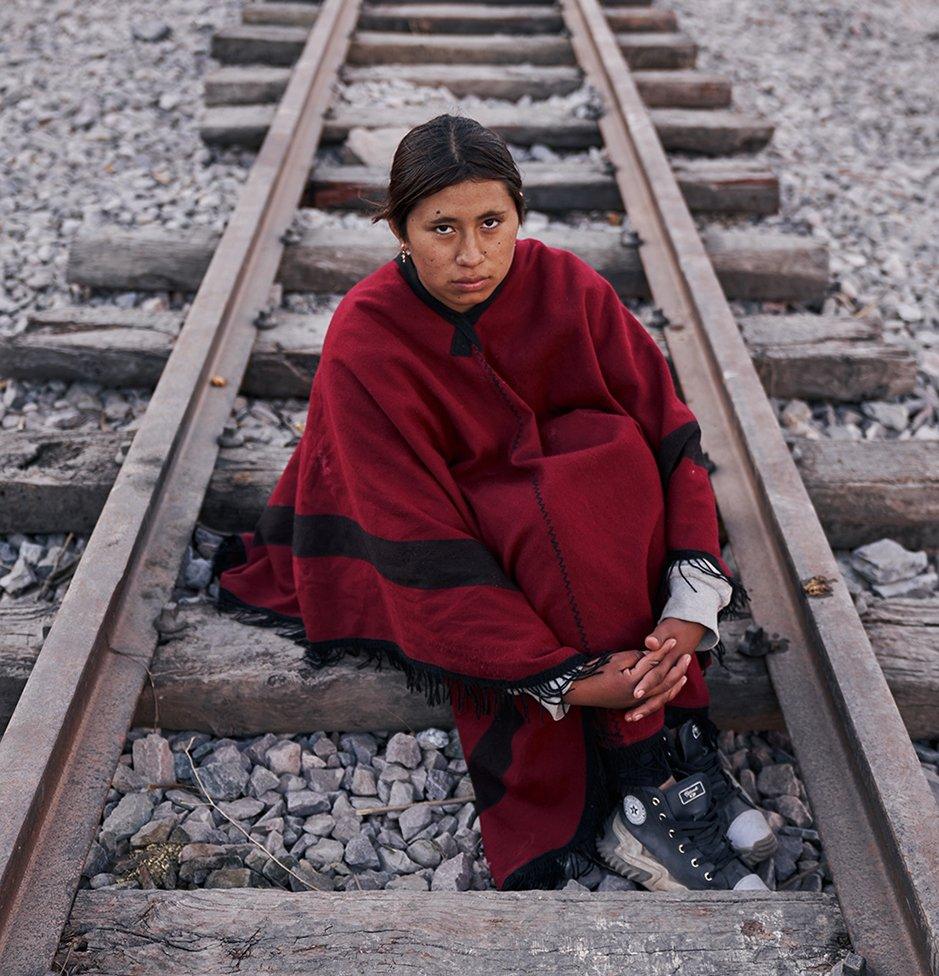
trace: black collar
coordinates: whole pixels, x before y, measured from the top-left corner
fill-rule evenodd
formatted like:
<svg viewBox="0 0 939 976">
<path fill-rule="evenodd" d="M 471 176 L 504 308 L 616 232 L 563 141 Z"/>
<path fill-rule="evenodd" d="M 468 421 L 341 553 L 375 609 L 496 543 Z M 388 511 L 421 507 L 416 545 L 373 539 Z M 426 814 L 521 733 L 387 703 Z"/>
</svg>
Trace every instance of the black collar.
<svg viewBox="0 0 939 976">
<path fill-rule="evenodd" d="M 395 261 L 397 269 L 416 295 L 434 311 L 454 326 L 454 333 L 450 351 L 452 355 L 471 355 L 471 344 L 482 348 L 474 327 L 480 316 L 496 298 L 507 281 L 508 274 L 502 279 L 490 295 L 483 301 L 471 307 L 465 312 L 458 312 L 439 300 L 429 292 L 420 280 L 411 257 L 400 252 Z"/>
</svg>

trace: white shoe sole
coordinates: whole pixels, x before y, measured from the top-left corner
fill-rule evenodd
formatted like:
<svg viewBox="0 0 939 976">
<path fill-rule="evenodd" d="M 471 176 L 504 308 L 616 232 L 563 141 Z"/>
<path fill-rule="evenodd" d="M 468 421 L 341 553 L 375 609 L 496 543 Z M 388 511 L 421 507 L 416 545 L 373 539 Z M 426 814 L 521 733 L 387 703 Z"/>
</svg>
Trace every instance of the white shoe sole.
<svg viewBox="0 0 939 976">
<path fill-rule="evenodd" d="M 614 810 L 607 818 L 603 835 L 596 842 L 598 852 L 607 865 L 621 875 L 651 891 L 683 891 L 688 890 L 687 886 L 676 880 L 661 863 L 654 859 L 646 850 L 640 841 L 631 834 L 622 822 L 618 810 Z"/>
</svg>

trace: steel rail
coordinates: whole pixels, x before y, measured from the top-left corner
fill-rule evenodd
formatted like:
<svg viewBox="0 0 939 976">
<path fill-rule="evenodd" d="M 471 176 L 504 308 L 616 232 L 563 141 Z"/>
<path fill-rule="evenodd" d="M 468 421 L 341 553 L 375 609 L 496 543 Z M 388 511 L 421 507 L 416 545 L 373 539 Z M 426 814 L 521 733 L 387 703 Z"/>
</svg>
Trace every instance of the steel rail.
<svg viewBox="0 0 939 976">
<path fill-rule="evenodd" d="M 789 652 L 766 659 L 791 734 L 834 877 L 845 921 L 855 947 L 876 976 L 936 975 L 939 965 L 939 812 L 834 558 L 645 107 L 597 0 L 560 0 L 579 63 L 604 99 L 607 111 L 599 123 L 630 221 L 641 238 L 640 255 L 654 300 L 666 317 L 665 337 L 685 397 L 699 419 L 716 469 L 712 480 L 723 518 L 759 624 L 790 638 Z M 815 575 L 830 581 L 830 596 L 809 597 L 802 583 Z"/>
<path fill-rule="evenodd" d="M 283 98 L 203 280 L 138 431 L 0 745 L 0 971 L 6 976 L 44 976 L 49 970 L 158 637 L 153 623 L 173 584 L 217 456 L 217 439 L 230 413 L 257 332 L 252 322 L 266 303 L 283 253 L 282 235 L 291 222 L 304 190 L 336 74 L 343 61 L 359 13 L 360 0 L 326 0 L 295 66 Z"/>
</svg>

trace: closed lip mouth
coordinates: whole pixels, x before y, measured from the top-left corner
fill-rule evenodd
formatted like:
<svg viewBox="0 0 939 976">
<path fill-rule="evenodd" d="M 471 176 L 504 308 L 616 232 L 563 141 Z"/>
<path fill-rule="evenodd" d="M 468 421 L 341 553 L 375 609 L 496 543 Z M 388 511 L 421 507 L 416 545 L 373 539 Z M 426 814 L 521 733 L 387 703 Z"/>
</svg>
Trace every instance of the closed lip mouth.
<svg viewBox="0 0 939 976">
<path fill-rule="evenodd" d="M 455 280 L 455 283 L 474 284 L 487 279 L 487 275 L 483 277 L 471 278 L 463 279 L 459 279 Z"/>
</svg>

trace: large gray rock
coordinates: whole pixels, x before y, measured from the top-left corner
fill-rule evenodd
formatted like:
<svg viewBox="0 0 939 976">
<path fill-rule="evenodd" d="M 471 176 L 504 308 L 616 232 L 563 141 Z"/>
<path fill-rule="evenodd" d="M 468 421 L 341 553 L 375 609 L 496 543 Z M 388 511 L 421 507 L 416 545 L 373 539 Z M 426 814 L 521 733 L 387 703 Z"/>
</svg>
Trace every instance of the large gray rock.
<svg viewBox="0 0 939 976">
<path fill-rule="evenodd" d="M 349 867 L 362 869 L 367 868 L 377 869 L 381 867 L 381 862 L 372 842 L 361 833 L 349 840 L 345 847 L 344 860 Z"/>
<path fill-rule="evenodd" d="M 446 731 L 435 728 L 428 728 L 417 733 L 416 738 L 418 745 L 423 749 L 435 749 L 439 750 L 445 748 L 449 743 L 449 735 Z"/>
<path fill-rule="evenodd" d="M 199 770 L 199 778 L 203 788 L 212 800 L 235 800 L 243 795 L 249 780 L 249 775 L 238 759 L 230 759 L 201 766 Z"/>
<path fill-rule="evenodd" d="M 276 790 L 279 784 L 279 778 L 270 771 L 266 767 L 258 765 L 252 771 L 249 780 L 249 791 L 252 797 L 259 798 L 269 791 Z"/>
<path fill-rule="evenodd" d="M 124 763 L 119 763 L 112 779 L 112 787 L 122 793 L 141 792 L 145 790 L 148 784 L 144 778 L 133 770 L 130 766 Z M 184 761 L 187 758 L 183 756 Z"/>
<path fill-rule="evenodd" d="M 430 824 L 434 818 L 430 807 L 418 804 L 402 812 L 398 819 L 398 825 L 404 839 L 409 840 Z"/>
<path fill-rule="evenodd" d="M 339 789 L 344 773 L 344 769 L 340 768 L 309 769 L 307 776 L 307 781 L 311 789 L 316 792 L 323 793 L 327 793 L 334 792 Z"/>
<path fill-rule="evenodd" d="M 228 867 L 212 871 L 205 880 L 205 888 L 245 888 L 253 886 L 252 873 L 247 867 Z"/>
<path fill-rule="evenodd" d="M 278 776 L 285 774 L 299 775 L 301 770 L 301 749 L 298 743 L 288 740 L 284 740 L 271 747 L 266 754 L 266 761 L 269 769 Z"/>
<path fill-rule="evenodd" d="M 190 813 L 180 826 L 182 830 L 192 843 L 203 843 L 212 840 L 216 837 L 214 819 L 211 809 L 207 806 L 203 805 Z"/>
<path fill-rule="evenodd" d="M 243 797 L 232 801 L 218 803 L 219 808 L 223 814 L 235 820 L 249 820 L 255 818 L 265 810 L 265 805 L 258 799 L 247 797 Z"/>
<path fill-rule="evenodd" d="M 403 732 L 397 732 L 390 738 L 386 749 L 386 757 L 388 762 L 398 764 L 408 769 L 414 769 L 421 761 L 422 756 L 420 747 L 414 736 Z"/>
<path fill-rule="evenodd" d="M 924 572 L 928 565 L 927 554 L 923 551 L 914 552 L 908 550 L 892 539 L 884 538 L 857 548 L 851 553 L 851 566 L 864 578 L 875 584 L 887 584 L 912 578 Z"/>
<path fill-rule="evenodd" d="M 389 805 L 398 806 L 405 804 L 411 804 L 414 800 L 414 785 L 410 782 L 396 781 L 392 783 L 388 801 Z"/>
<path fill-rule="evenodd" d="M 909 420 L 909 415 L 907 409 L 903 404 L 880 401 L 869 401 L 862 404 L 861 409 L 866 416 L 888 428 L 899 432 L 905 429 Z"/>
<path fill-rule="evenodd" d="M 403 875 L 394 878 L 386 884 L 386 889 L 391 890 L 409 890 L 426 891 L 430 888 L 427 879 L 417 874 Z"/>
<path fill-rule="evenodd" d="M 340 747 L 345 750 L 350 751 L 354 754 L 358 763 L 368 766 L 378 751 L 378 743 L 375 737 L 368 733 L 351 733 L 340 738 Z"/>
<path fill-rule="evenodd" d="M 468 891 L 472 880 L 472 859 L 462 852 L 440 864 L 435 871 L 431 884 L 431 890 L 456 891 Z"/>
<path fill-rule="evenodd" d="M 113 851 L 115 843 L 135 834 L 152 817 L 153 803 L 148 795 L 140 793 L 133 793 L 124 795 L 102 824 L 102 845 Z"/>
<path fill-rule="evenodd" d="M 336 819 L 329 813 L 322 812 L 309 816 L 304 823 L 303 827 L 303 831 L 314 836 L 329 836 L 336 825 Z"/>
<path fill-rule="evenodd" d="M 301 862 L 292 868 L 292 874 L 287 878 L 292 891 L 314 890 L 319 891 L 332 891 L 335 887 L 333 880 L 326 875 L 316 870 L 312 865 L 305 861 Z"/>
<path fill-rule="evenodd" d="M 812 816 L 804 804 L 799 798 L 787 795 L 777 797 L 774 802 L 777 811 L 796 826 L 805 828 L 810 827 L 813 821 Z"/>
<path fill-rule="evenodd" d="M 335 824 L 331 833 L 333 838 L 343 843 L 347 842 L 359 834 L 362 829 L 362 822 L 359 817 L 346 816 L 339 819 Z"/>
<path fill-rule="evenodd" d="M 265 733 L 264 735 L 255 740 L 248 746 L 244 750 L 243 754 L 252 764 L 257 765 L 265 762 L 266 755 L 267 751 L 279 742 L 278 737 L 270 733 Z"/>
<path fill-rule="evenodd" d="M 428 771 L 424 792 L 427 800 L 438 800 L 448 798 L 457 777 L 445 769 L 432 769 Z"/>
<path fill-rule="evenodd" d="M 317 869 L 322 870 L 343 859 L 344 851 L 344 844 L 329 838 L 322 838 L 315 844 L 307 849 L 304 853 L 304 857 Z"/>
<path fill-rule="evenodd" d="M 377 787 L 374 772 L 366 766 L 361 765 L 357 765 L 354 769 L 351 782 L 351 789 L 354 794 L 360 796 L 373 796 L 377 795 Z"/>
<path fill-rule="evenodd" d="M 109 853 L 95 840 L 91 845 L 85 860 L 82 873 L 85 878 L 91 878 L 106 871 L 110 863 L 111 859 Z"/>
<path fill-rule="evenodd" d="M 316 814 L 328 813 L 330 807 L 328 799 L 321 793 L 309 790 L 292 791 L 286 794 L 286 804 L 288 813 L 293 816 L 304 817 Z"/>
<path fill-rule="evenodd" d="M 148 821 L 130 839 L 131 848 L 139 848 L 154 844 L 159 844 L 167 842 L 176 824 L 175 816 Z"/>
<path fill-rule="evenodd" d="M 379 846 L 378 853 L 382 868 L 396 874 L 409 874 L 420 870 L 421 866 L 410 859 L 404 851 L 393 847 Z"/>
<path fill-rule="evenodd" d="M 442 860 L 442 854 L 439 846 L 429 839 L 424 838 L 415 841 L 407 847 L 407 855 L 416 863 L 425 868 L 436 868 Z"/>
<path fill-rule="evenodd" d="M 766 765 L 757 776 L 757 788 L 762 795 L 773 797 L 784 795 L 798 796 L 800 791 L 798 779 L 796 777 L 794 767 L 788 763 Z"/>
<path fill-rule="evenodd" d="M 157 733 L 152 733 L 133 742 L 132 751 L 134 771 L 150 785 L 157 786 L 168 786 L 176 782 L 174 757 L 167 740 Z"/>
</svg>

